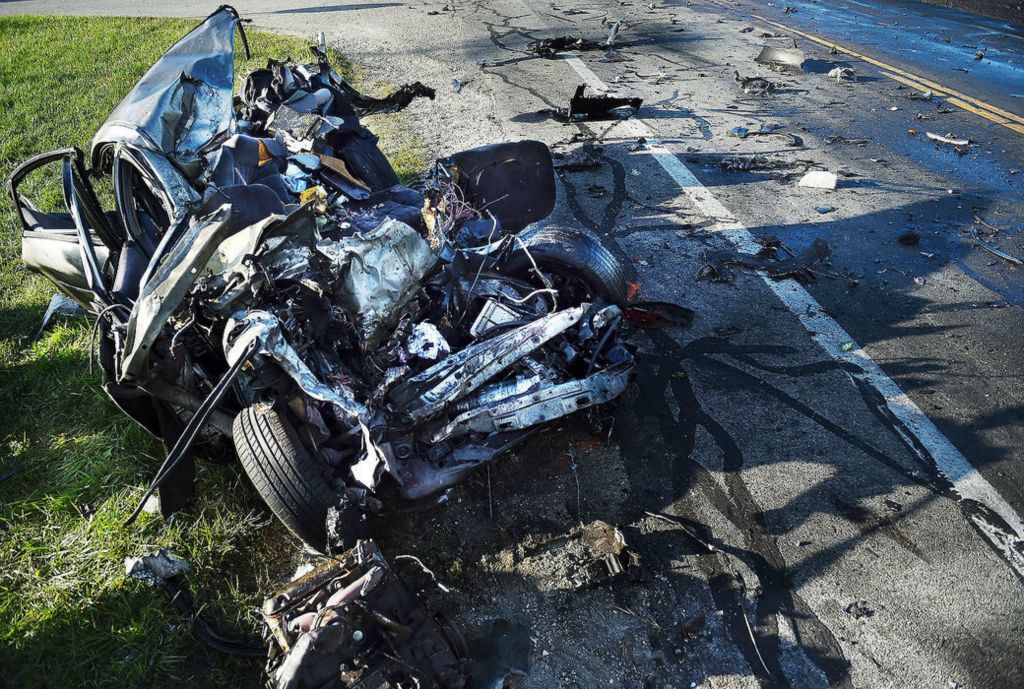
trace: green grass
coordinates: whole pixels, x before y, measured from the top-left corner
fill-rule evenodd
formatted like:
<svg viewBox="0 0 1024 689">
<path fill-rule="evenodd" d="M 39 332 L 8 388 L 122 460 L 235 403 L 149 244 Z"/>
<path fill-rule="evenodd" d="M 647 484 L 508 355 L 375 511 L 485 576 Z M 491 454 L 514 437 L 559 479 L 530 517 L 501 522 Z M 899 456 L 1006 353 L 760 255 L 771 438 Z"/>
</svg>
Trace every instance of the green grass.
<svg viewBox="0 0 1024 689">
<path fill-rule="evenodd" d="M 211 652 L 192 638 L 161 592 L 124 578 L 123 557 L 171 546 L 193 563 L 188 578 L 198 602 L 232 633 L 257 639 L 260 627 L 253 611 L 297 546 L 265 510 L 235 465 L 198 464 L 196 499 L 166 524 L 159 516 L 145 514 L 129 529 L 121 526 L 153 474 L 162 454 L 160 446 L 113 407 L 98 387 L 98 374 L 89 372 L 87 349 L 89 324 L 83 320 L 63 322 L 37 342 L 30 341 L 53 290 L 47 281 L 26 271 L 20 262 L 20 231 L 5 189 L 0 205 L 0 477 L 0 579 L 0 687 L 257 686 L 261 663 L 233 659 Z M 0 179 L 32 154 L 73 144 L 87 151 L 90 138 L 117 102 L 163 51 L 195 24 L 182 20 L 0 16 Z M 268 57 L 305 57 L 306 40 L 250 30 L 253 60 L 236 59 L 238 74 L 263 65 Z M 401 119 L 387 123 L 381 141 L 404 179 L 423 169 L 425 156 L 410 138 L 401 136 Z"/>
</svg>

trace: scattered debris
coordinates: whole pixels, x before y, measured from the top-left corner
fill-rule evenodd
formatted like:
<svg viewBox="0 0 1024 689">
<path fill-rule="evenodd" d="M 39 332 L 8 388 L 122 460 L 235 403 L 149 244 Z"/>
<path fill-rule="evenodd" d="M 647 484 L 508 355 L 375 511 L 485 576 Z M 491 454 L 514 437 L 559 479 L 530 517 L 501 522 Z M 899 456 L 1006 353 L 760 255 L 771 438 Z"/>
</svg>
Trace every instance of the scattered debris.
<svg viewBox="0 0 1024 689">
<path fill-rule="evenodd" d="M 852 68 L 846 67 L 837 67 L 828 72 L 828 77 L 836 80 L 837 83 L 851 82 L 856 80 L 856 73 Z"/>
<path fill-rule="evenodd" d="M 708 279 L 714 282 L 730 282 L 735 278 L 729 266 L 738 266 L 752 270 L 762 270 L 775 280 L 793 278 L 801 282 L 812 282 L 815 278 L 812 267 L 828 259 L 832 250 L 824 239 L 816 238 L 809 247 L 798 255 L 779 260 L 775 255 L 775 246 L 768 245 L 757 255 L 742 254 L 723 250 L 709 250 L 704 253 L 704 264 L 695 276 L 697 280 Z"/>
<path fill-rule="evenodd" d="M 768 80 L 758 76 L 752 77 L 742 77 L 738 71 L 734 71 L 734 75 L 735 81 L 739 83 L 742 91 L 749 95 L 765 95 L 775 90 L 776 85 Z"/>
<path fill-rule="evenodd" d="M 528 537 L 522 542 L 509 549 L 484 558 L 484 566 L 493 572 L 515 571 L 534 580 L 535 585 L 542 591 L 571 590 L 606 584 L 626 576 L 631 570 L 635 571 L 640 562 L 639 555 L 629 549 L 623 534 L 618 528 L 599 520 L 575 528 L 567 534 L 560 534 Z"/>
<path fill-rule="evenodd" d="M 787 139 L 790 147 L 798 148 L 803 146 L 803 139 L 795 134 L 779 130 L 776 126 L 766 125 L 758 131 L 752 131 L 744 127 L 735 127 L 728 132 L 728 136 L 743 139 L 753 136 L 774 136 Z"/>
<path fill-rule="evenodd" d="M 870 143 L 870 140 L 866 139 L 850 139 L 842 136 L 832 135 L 825 139 L 826 144 L 834 144 L 855 145 L 859 147 L 863 147 Z"/>
<path fill-rule="evenodd" d="M 956 138 L 952 135 L 943 136 L 930 132 L 926 132 L 927 138 L 935 142 L 950 145 L 959 148 L 964 148 L 970 145 L 970 139 Z"/>
<path fill-rule="evenodd" d="M 582 171 L 596 169 L 602 166 L 604 162 L 601 153 L 597 147 L 591 144 L 586 144 L 572 150 L 567 154 L 560 155 L 554 164 L 556 169 L 572 172 Z"/>
<path fill-rule="evenodd" d="M 838 181 L 838 176 L 834 173 L 826 171 L 814 170 L 806 173 L 798 182 L 798 186 L 805 188 L 810 188 L 828 190 L 832 190 L 836 189 Z"/>
<path fill-rule="evenodd" d="M 87 311 L 79 304 L 65 295 L 60 293 L 54 293 L 42 318 L 41 323 L 33 339 L 38 340 L 48 328 L 53 321 L 58 317 L 72 318 L 86 315 Z"/>
<path fill-rule="evenodd" d="M 609 34 L 605 42 L 605 46 L 609 47 L 613 46 L 617 38 L 622 22 L 623 21 L 619 20 L 610 25 Z"/>
<path fill-rule="evenodd" d="M 866 601 L 853 601 L 844 608 L 844 611 L 851 615 L 856 619 L 860 619 L 875 616 L 875 610 L 869 607 Z"/>
<path fill-rule="evenodd" d="M 586 85 L 581 83 L 576 89 L 567 109 L 558 109 L 554 111 L 541 111 L 550 113 L 557 119 L 564 122 L 601 119 L 621 119 L 629 117 L 637 113 L 643 102 L 642 98 L 615 97 L 602 94 L 591 96 L 585 95 Z"/>
<path fill-rule="evenodd" d="M 580 52 L 602 50 L 612 45 L 611 38 L 603 44 L 581 37 L 564 35 L 556 37 L 536 40 L 527 44 L 527 50 L 542 57 L 550 59 L 557 57 L 559 53 L 573 51 Z"/>
<path fill-rule="evenodd" d="M 835 211 L 837 209 L 832 206 L 820 206 L 815 209 L 821 215 L 828 214 Z"/>
<path fill-rule="evenodd" d="M 976 228 L 972 225 L 971 230 L 971 234 L 975 241 L 984 249 L 995 256 L 1017 266 L 1024 266 L 1024 261 L 1010 254 L 1003 251 L 981 238 Z"/>
<path fill-rule="evenodd" d="M 125 573 L 127 577 L 144 581 L 149 584 L 155 586 L 186 572 L 190 569 L 189 561 L 166 549 L 162 549 L 152 553 L 137 557 L 125 557 Z"/>
<path fill-rule="evenodd" d="M 794 46 L 790 48 L 782 48 L 771 46 L 764 46 L 759 55 L 755 58 L 755 62 L 767 66 L 775 71 L 786 72 L 802 72 L 802 66 L 806 58 L 804 52 Z"/>
<path fill-rule="evenodd" d="M 687 327 L 692 324 L 695 314 L 693 310 L 668 302 L 650 301 L 652 302 L 632 302 L 622 311 L 625 319 L 634 326 L 645 329 L 660 329 L 668 327 Z"/>
<path fill-rule="evenodd" d="M 398 687 L 409 686 L 460 689 L 466 684 L 465 660 L 467 651 L 465 642 L 451 621 L 429 604 L 430 597 L 416 595 L 391 568 L 372 541 L 360 541 L 350 550 L 329 560 L 274 592 L 265 602 L 261 611 L 273 641 L 266 671 L 276 689 L 312 689 L 316 687 Z"/>
<path fill-rule="evenodd" d="M 219 633 L 217 625 L 195 606 L 192 596 L 180 577 L 191 568 L 189 562 L 169 550 L 161 550 L 141 556 L 125 558 L 125 577 L 142 581 L 151 586 L 163 589 L 176 608 L 181 617 L 190 626 L 194 636 L 209 647 L 223 653 L 247 657 L 263 657 L 266 653 L 265 647 L 252 645 L 225 637 Z"/>
<path fill-rule="evenodd" d="M 789 169 L 801 163 L 798 162 L 769 158 L 762 156 L 741 156 L 739 157 L 725 159 L 720 162 L 720 166 L 724 171 L 731 172 L 742 172 L 767 171 Z"/>
</svg>

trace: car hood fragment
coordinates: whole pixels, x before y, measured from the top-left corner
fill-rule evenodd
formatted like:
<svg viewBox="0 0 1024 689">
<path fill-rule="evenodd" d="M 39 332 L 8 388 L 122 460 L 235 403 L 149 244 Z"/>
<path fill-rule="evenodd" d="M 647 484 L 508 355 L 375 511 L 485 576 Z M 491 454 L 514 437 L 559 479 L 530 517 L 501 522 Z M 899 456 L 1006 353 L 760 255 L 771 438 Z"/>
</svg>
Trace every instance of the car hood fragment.
<svg viewBox="0 0 1024 689">
<path fill-rule="evenodd" d="M 142 149 L 163 153 L 194 179 L 198 174 L 201 154 L 230 133 L 233 126 L 234 36 L 236 28 L 245 40 L 238 13 L 230 6 L 222 6 L 168 50 L 148 71 L 116 107 L 95 135 L 92 144 L 93 165 L 98 168 L 106 166 L 114 143 L 125 142 Z"/>
</svg>

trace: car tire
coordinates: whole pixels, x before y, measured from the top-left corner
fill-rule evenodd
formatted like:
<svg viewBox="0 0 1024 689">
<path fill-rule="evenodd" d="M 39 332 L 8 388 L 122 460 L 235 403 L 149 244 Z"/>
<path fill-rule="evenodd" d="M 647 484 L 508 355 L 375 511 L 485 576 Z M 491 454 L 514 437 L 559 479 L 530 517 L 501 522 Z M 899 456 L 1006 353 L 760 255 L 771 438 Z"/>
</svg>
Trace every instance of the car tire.
<svg viewBox="0 0 1024 689">
<path fill-rule="evenodd" d="M 630 281 L 627 275 L 627 263 L 613 252 L 611 248 L 595 234 L 584 230 L 554 226 L 525 231 L 520 237 L 527 251 L 518 246 L 504 266 L 503 271 L 513 275 L 527 274 L 532 267 L 531 256 L 542 270 L 546 269 L 571 275 L 580 279 L 598 296 L 620 306 L 628 303 L 630 291 Z"/>
<path fill-rule="evenodd" d="M 253 405 L 243 409 L 236 417 L 233 424 L 233 437 L 237 454 L 245 472 L 258 492 L 275 515 L 291 532 L 305 543 L 322 553 L 327 544 L 326 521 L 328 508 L 336 501 L 336 495 L 321 473 L 316 461 L 303 446 L 290 422 L 280 411 L 274 408 L 267 409 Z"/>
<path fill-rule="evenodd" d="M 388 160 L 378 147 L 376 137 L 370 136 L 356 136 L 346 143 L 340 152 L 342 158 L 353 175 L 366 184 L 372 192 L 382 191 L 398 184 L 399 180 L 393 168 Z"/>
</svg>

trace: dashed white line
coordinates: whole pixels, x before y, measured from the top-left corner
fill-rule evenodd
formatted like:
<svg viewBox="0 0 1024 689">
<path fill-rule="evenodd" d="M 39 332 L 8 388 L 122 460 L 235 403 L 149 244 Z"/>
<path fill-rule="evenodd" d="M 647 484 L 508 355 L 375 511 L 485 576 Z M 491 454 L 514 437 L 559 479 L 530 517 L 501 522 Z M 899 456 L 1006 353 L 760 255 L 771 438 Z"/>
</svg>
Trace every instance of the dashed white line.
<svg viewBox="0 0 1024 689">
<path fill-rule="evenodd" d="M 922 448 L 941 471 L 949 480 L 960 497 L 978 502 L 1000 517 L 1014 533 L 1006 533 L 993 527 L 980 516 L 973 517 L 981 532 L 1005 557 L 1018 573 L 1024 575 L 1024 521 L 993 487 L 917 406 L 858 344 L 848 351 L 843 351 L 843 344 L 854 341 L 841 326 L 824 312 L 820 304 L 795 280 L 777 281 L 761 272 L 764 283 L 799 320 L 819 346 L 833 359 L 856 365 L 863 372 L 857 375 L 881 394 L 893 416 L 901 422 L 902 428 L 897 428 L 911 449 Z M 714 222 L 712 230 L 727 239 L 741 252 L 754 254 L 761 248 L 746 227 L 733 216 L 678 157 L 656 139 L 653 132 L 640 120 L 634 118 L 621 124 L 632 136 L 645 138 L 647 149 L 695 207 Z M 565 60 L 591 89 L 602 92 L 609 91 L 608 86 L 576 55 L 566 55 Z"/>
</svg>

